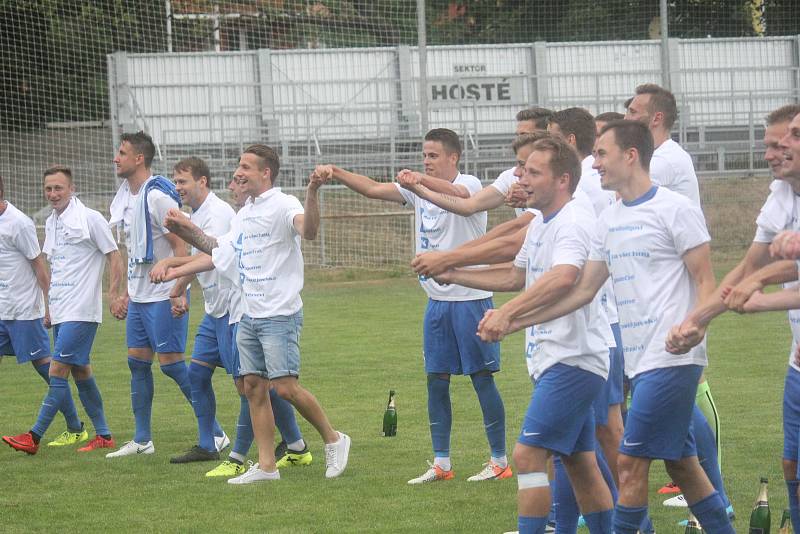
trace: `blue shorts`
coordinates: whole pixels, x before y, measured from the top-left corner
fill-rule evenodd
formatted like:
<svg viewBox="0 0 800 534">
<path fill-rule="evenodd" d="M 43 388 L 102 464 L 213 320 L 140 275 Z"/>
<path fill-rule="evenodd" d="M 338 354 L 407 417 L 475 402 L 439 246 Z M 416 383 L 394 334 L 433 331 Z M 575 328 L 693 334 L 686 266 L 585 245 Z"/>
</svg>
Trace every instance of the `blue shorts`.
<svg viewBox="0 0 800 534">
<path fill-rule="evenodd" d="M 783 422 L 784 442 L 783 459 L 797 462 L 800 458 L 800 372 L 789 366 L 787 372 L 784 389 L 783 404 Z"/>
<path fill-rule="evenodd" d="M 238 325 L 236 340 L 239 349 L 240 367 L 239 372 L 240 376 L 249 375 L 258 375 L 269 380 L 289 376 L 299 377 L 300 361 L 299 339 L 303 323 L 303 314 L 301 310 L 290 316 L 279 316 L 253 319 L 245 315 Z"/>
<path fill-rule="evenodd" d="M 627 413 L 626 423 L 620 452 L 626 455 L 654 459 L 674 460 L 697 455 L 691 422 L 698 382 L 704 367 L 697 365 L 685 365 L 651 370 L 638 375 L 632 379 L 632 401 Z"/>
<path fill-rule="evenodd" d="M 605 383 L 602 377 L 594 373 L 576 367 L 563 364 L 557 364 L 545 370 L 536 382 L 531 399 L 526 412 L 518 441 L 522 444 L 549 450 L 558 454 L 568 456 L 576 453 L 595 450 L 595 421 L 592 404 Z"/>
<path fill-rule="evenodd" d="M 613 323 L 610 325 L 613 333 L 616 344 L 615 348 L 610 349 L 611 356 L 608 383 L 608 404 L 611 405 L 621 404 L 624 400 L 623 386 L 624 374 L 624 354 L 622 349 L 623 345 L 619 323 Z"/>
<path fill-rule="evenodd" d="M 500 371 L 500 352 L 498 343 L 484 343 L 476 334 L 478 324 L 487 310 L 493 308 L 492 298 L 478 300 L 464 301 L 440 301 L 429 299 L 424 318 L 423 330 L 425 371 L 429 373 L 445 373 L 453 375 L 467 375 L 486 370 L 493 372 Z"/>
<path fill-rule="evenodd" d="M 595 420 L 595 424 L 599 426 L 607 425 L 608 421 L 609 401 L 609 396 L 611 387 L 610 382 L 611 376 L 609 372 L 609 377 L 604 382 L 602 387 L 596 396 L 593 402 L 593 409 Z M 609 361 L 612 358 L 611 353 L 612 349 L 609 348 Z"/>
<path fill-rule="evenodd" d="M 20 364 L 45 358 L 51 355 L 49 337 L 41 319 L 31 320 L 0 320 L 0 355 L 16 356 L 17 363 Z"/>
<path fill-rule="evenodd" d="M 98 326 L 98 323 L 92 322 L 75 321 L 61 323 L 54 326 L 54 343 L 53 360 L 66 364 L 77 366 L 86 366 L 90 364 L 90 355 L 93 343 Z"/>
<path fill-rule="evenodd" d="M 610 365 L 608 378 L 601 393 L 597 396 L 594 405 L 596 425 L 606 425 L 608 422 L 608 407 L 614 405 L 622 403 L 624 399 L 623 390 L 624 364 L 621 335 L 618 322 L 610 325 L 615 338 L 616 348 L 609 348 L 609 353 Z"/>
<path fill-rule="evenodd" d="M 235 366 L 231 352 L 232 347 L 235 343 L 233 332 L 234 325 L 230 325 L 228 313 L 218 319 L 205 314 L 199 326 L 195 339 L 192 359 L 200 361 L 216 367 L 224 367 L 228 375 L 238 376 L 238 360 Z"/>
<path fill-rule="evenodd" d="M 172 317 L 170 300 L 149 303 L 143 303 L 129 302 L 126 324 L 127 348 L 148 348 L 156 353 L 184 353 L 187 339 L 189 314 L 187 313 L 178 318 Z"/>
</svg>

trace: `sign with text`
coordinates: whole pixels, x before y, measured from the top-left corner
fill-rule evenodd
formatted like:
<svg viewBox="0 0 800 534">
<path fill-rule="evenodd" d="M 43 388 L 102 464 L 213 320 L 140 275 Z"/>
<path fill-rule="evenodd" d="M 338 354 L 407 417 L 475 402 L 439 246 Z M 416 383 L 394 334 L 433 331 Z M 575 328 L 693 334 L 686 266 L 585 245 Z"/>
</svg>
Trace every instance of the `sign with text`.
<svg viewBox="0 0 800 534">
<path fill-rule="evenodd" d="M 428 98 L 431 103 L 453 103 L 465 101 L 473 101 L 481 105 L 507 105 L 524 104 L 524 90 L 523 79 L 518 77 L 502 77 L 486 75 L 487 69 L 485 64 L 453 64 L 453 75 L 457 78 L 450 80 L 442 80 L 428 81 Z"/>
</svg>

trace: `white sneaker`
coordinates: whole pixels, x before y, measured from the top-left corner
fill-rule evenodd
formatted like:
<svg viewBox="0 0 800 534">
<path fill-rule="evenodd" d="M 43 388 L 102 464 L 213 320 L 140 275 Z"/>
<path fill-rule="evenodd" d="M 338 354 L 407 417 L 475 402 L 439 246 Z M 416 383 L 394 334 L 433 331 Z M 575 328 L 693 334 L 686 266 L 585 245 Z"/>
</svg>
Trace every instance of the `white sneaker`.
<svg viewBox="0 0 800 534">
<path fill-rule="evenodd" d="M 663 503 L 664 506 L 671 507 L 676 507 L 687 508 L 689 503 L 687 503 L 683 494 L 678 495 L 673 497 L 665 500 Z"/>
<path fill-rule="evenodd" d="M 214 439 L 215 445 L 217 452 L 222 452 L 225 448 L 229 446 L 231 442 L 228 436 L 223 431 L 223 435 L 220 437 L 215 436 Z"/>
<path fill-rule="evenodd" d="M 345 469 L 348 463 L 349 451 L 351 443 L 351 439 L 348 435 L 338 432 L 339 440 L 335 443 L 325 445 L 326 470 L 325 477 L 330 478 L 338 477 Z"/>
<path fill-rule="evenodd" d="M 152 441 L 148 441 L 147 443 L 141 444 L 134 441 L 128 441 L 121 448 L 116 451 L 106 454 L 106 458 L 111 458 L 143 454 L 153 454 L 155 451 L 154 446 Z"/>
<path fill-rule="evenodd" d="M 440 466 L 433 464 L 428 460 L 429 469 L 419 477 L 412 479 L 407 482 L 410 485 L 414 485 L 454 479 L 454 472 L 452 469 L 447 471 L 443 470 Z"/>
<path fill-rule="evenodd" d="M 502 479 L 511 478 L 513 473 L 509 465 L 501 467 L 491 460 L 484 464 L 484 468 L 478 473 L 468 478 L 470 482 Z"/>
<path fill-rule="evenodd" d="M 250 467 L 245 473 L 239 476 L 227 480 L 228 484 L 240 485 L 273 480 L 280 480 L 280 475 L 277 469 L 273 472 L 267 472 L 260 469 L 259 464 L 250 462 Z"/>
</svg>

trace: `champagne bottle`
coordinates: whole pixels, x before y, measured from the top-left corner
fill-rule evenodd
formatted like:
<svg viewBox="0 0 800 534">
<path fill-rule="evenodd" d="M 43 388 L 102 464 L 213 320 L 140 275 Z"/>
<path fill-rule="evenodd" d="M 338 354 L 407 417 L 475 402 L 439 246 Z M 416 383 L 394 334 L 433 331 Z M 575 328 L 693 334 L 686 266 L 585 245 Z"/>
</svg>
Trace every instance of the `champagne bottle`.
<svg viewBox="0 0 800 534">
<path fill-rule="evenodd" d="M 699 534 L 703 532 L 702 528 L 696 517 L 695 517 L 691 511 L 689 511 L 688 519 L 684 534 Z"/>
<path fill-rule="evenodd" d="M 389 400 L 383 418 L 383 436 L 386 437 L 396 436 L 397 426 L 397 415 L 394 397 L 395 397 L 395 391 L 390 389 L 389 396 Z"/>
<path fill-rule="evenodd" d="M 790 526 L 791 524 L 790 511 L 784 508 L 780 525 L 779 534 L 790 534 L 792 529 Z"/>
<path fill-rule="evenodd" d="M 750 517 L 749 530 L 749 534 L 769 534 L 771 525 L 770 512 L 768 502 L 767 488 L 768 482 L 767 478 L 761 478 L 761 485 L 758 497 Z"/>
</svg>

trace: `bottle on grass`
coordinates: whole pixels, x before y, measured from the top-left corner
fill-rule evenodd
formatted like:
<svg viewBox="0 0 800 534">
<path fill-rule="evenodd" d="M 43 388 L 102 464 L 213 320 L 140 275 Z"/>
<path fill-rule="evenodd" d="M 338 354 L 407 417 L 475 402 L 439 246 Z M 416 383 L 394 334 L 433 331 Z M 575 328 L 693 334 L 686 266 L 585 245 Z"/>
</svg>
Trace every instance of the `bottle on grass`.
<svg viewBox="0 0 800 534">
<path fill-rule="evenodd" d="M 383 437 L 389 437 L 396 436 L 397 428 L 397 414 L 395 402 L 395 390 L 390 390 L 389 395 L 389 399 L 386 410 L 385 409 L 383 420 Z"/>
</svg>

